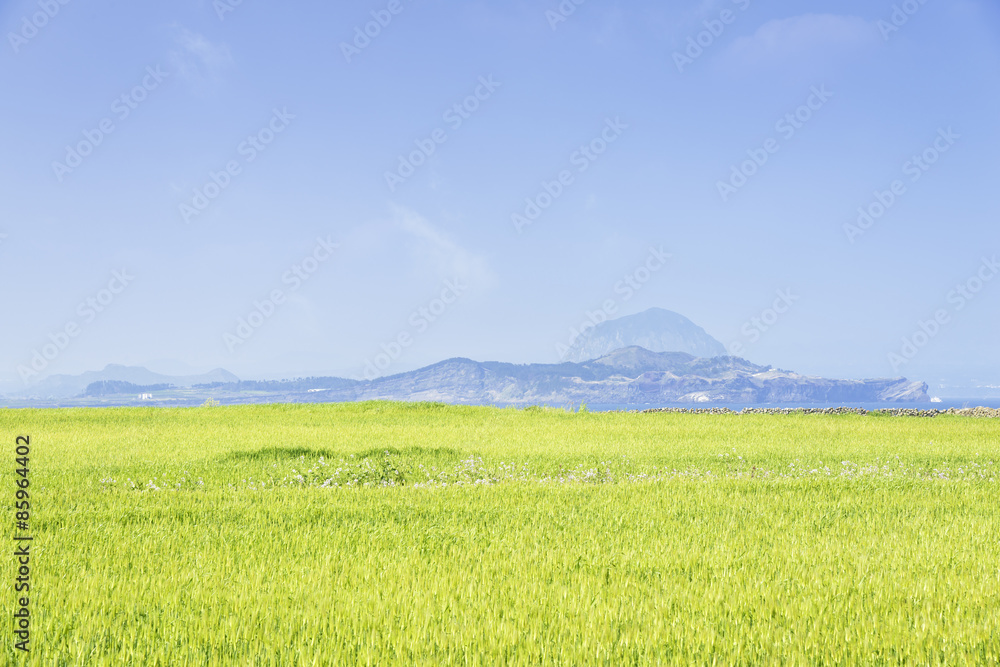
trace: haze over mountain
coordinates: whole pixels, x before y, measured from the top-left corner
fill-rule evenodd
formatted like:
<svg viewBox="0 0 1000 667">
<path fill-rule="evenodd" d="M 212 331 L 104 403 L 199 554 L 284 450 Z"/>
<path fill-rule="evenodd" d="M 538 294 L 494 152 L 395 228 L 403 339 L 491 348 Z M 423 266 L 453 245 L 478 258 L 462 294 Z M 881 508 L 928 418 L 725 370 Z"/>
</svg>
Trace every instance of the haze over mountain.
<svg viewBox="0 0 1000 667">
<path fill-rule="evenodd" d="M 226 403 L 303 402 L 335 402 L 365 400 L 440 401 L 453 403 L 514 405 L 579 403 L 650 405 L 673 403 L 817 403 L 928 402 L 927 385 L 902 378 L 863 380 L 833 380 L 802 375 L 755 364 L 732 356 L 703 358 L 680 352 L 655 352 L 632 346 L 584 363 L 538 364 L 515 364 L 454 358 L 413 371 L 366 381 L 327 377 L 265 382 L 242 382 L 221 369 L 205 376 L 174 378 L 139 369 L 112 366 L 102 372 L 73 377 L 50 378 L 48 402 L 58 405 L 114 405 L 119 404 L 196 405 L 210 398 Z M 71 386 L 80 390 L 67 402 Z M 139 386 L 156 384 L 173 385 L 157 388 Z"/>
<path fill-rule="evenodd" d="M 639 313 L 606 321 L 583 333 L 565 353 L 564 361 L 579 362 L 596 359 L 623 348 L 637 346 L 653 352 L 683 352 L 698 357 L 708 358 L 728 355 L 725 346 L 689 319 L 675 312 L 661 308 L 651 308 Z"/>
<path fill-rule="evenodd" d="M 52 375 L 18 392 L 10 392 L 14 396 L 44 398 L 60 398 L 78 396 L 93 382 L 126 382 L 137 385 L 148 385 L 169 384 L 179 387 L 189 387 L 199 384 L 206 384 L 218 382 L 230 383 L 239 381 L 238 377 L 223 369 L 219 368 L 203 374 L 182 376 L 168 375 L 153 372 L 143 367 L 109 364 L 101 371 L 90 371 L 77 375 Z"/>
<path fill-rule="evenodd" d="M 408 372 L 366 380 L 326 377 L 273 381 L 244 381 L 222 368 L 196 375 L 167 375 L 136 366 L 108 365 L 101 371 L 72 375 L 53 375 L 11 397 L 98 405 L 151 400 L 164 404 L 196 404 L 208 398 L 220 398 L 228 402 L 297 402 L 371 400 L 426 400 L 486 404 L 515 404 L 585 402 L 606 404 L 814 402 L 866 402 L 928 401 L 927 384 L 900 378 L 869 380 L 834 380 L 805 376 L 727 355 L 723 345 L 683 315 L 660 308 L 652 308 L 640 313 L 606 321 L 586 332 L 565 355 L 572 360 L 556 364 L 517 364 L 453 358 Z"/>
</svg>

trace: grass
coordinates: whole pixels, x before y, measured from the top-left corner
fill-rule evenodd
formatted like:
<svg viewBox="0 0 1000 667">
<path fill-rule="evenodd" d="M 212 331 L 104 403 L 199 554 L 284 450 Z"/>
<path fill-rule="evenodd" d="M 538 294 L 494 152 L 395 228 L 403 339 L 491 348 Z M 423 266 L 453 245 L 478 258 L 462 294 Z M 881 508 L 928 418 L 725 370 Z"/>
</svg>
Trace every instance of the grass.
<svg viewBox="0 0 1000 667">
<path fill-rule="evenodd" d="M 31 434 L 33 650 L 29 659 L 15 653 L 9 623 L 0 634 L 9 662 L 45 665 L 601 664 L 1000 664 L 1000 469 L 1000 421 L 954 417 L 886 418 L 851 415 L 757 415 L 611 414 L 382 403 L 354 404 L 0 411 L 0 430 L 8 435 L 8 464 L 0 469 L 8 515 L 13 519 L 14 435 Z M 3 562 L 5 581 L 14 581 L 14 562 Z M 10 584 L 4 584 L 6 609 L 15 606 Z"/>
</svg>

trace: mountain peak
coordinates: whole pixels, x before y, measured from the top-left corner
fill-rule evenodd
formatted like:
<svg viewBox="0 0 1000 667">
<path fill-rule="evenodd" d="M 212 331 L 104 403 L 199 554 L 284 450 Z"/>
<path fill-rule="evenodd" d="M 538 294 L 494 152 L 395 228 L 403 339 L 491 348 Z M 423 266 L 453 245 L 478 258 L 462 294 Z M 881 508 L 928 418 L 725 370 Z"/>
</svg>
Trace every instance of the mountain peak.
<svg viewBox="0 0 1000 667">
<path fill-rule="evenodd" d="M 725 347 L 700 327 L 684 316 L 666 309 L 655 307 L 638 313 L 603 322 L 578 339 L 565 355 L 564 360 L 580 362 L 600 358 L 622 348 L 640 347 L 650 352 L 677 352 L 708 358 L 728 355 Z"/>
</svg>

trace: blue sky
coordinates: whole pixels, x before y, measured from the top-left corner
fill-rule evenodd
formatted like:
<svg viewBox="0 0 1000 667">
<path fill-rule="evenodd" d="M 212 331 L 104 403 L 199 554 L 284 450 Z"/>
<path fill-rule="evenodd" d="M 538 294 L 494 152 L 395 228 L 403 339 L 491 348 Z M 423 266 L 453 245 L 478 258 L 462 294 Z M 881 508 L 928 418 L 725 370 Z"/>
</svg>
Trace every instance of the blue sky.
<svg viewBox="0 0 1000 667">
<path fill-rule="evenodd" d="M 1000 247 L 996 185 L 1000 147 L 1000 11 L 994 3 L 965 0 L 809 3 L 714 0 L 669 3 L 384 1 L 355 3 L 271 3 L 197 0 L 165 4 L 37 1 L 0 4 L 0 185 L 0 255 L 5 321 L 1 334 L 0 392 L 53 373 L 76 373 L 122 362 L 171 372 L 224 367 L 244 378 L 331 374 L 359 377 L 381 352 L 382 373 L 405 371 L 452 356 L 519 362 L 557 362 L 559 345 L 609 301 L 616 316 L 656 306 L 681 312 L 750 361 L 831 377 L 906 376 L 936 382 L 1000 383 L 997 333 L 1000 280 L 991 281 Z M 645 267 L 653 251 L 670 255 L 654 272 Z"/>
</svg>

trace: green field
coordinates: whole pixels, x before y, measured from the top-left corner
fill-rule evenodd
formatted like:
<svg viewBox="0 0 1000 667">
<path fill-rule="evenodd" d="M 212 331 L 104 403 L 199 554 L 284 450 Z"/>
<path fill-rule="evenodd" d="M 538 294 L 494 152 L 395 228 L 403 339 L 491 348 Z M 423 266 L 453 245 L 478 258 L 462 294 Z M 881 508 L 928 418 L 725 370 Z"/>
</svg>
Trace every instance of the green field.
<svg viewBox="0 0 1000 667">
<path fill-rule="evenodd" d="M 10 621 L 1 634 L 9 664 L 67 665 L 632 664 L 999 664 L 1000 645 L 1000 420 L 945 417 L 931 419 L 846 415 L 597 414 L 416 404 L 365 404 L 0 411 L 4 446 L 0 477 L 13 553 L 16 435 L 31 435 L 31 656 L 16 651 Z M 14 609 L 15 560 L 3 559 L 4 609 Z"/>
</svg>

